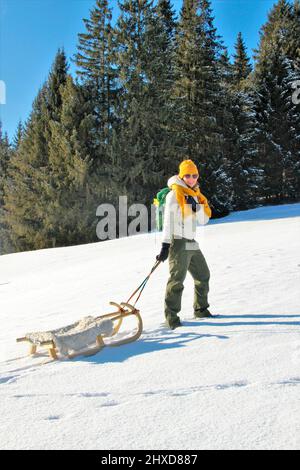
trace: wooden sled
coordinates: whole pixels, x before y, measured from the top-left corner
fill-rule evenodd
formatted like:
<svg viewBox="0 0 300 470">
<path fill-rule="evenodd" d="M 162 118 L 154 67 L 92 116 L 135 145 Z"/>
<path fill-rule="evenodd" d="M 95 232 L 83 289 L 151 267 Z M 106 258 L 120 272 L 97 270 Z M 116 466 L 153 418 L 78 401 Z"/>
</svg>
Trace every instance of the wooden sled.
<svg viewBox="0 0 300 470">
<path fill-rule="evenodd" d="M 16 342 L 27 342 L 30 344 L 29 355 L 34 355 L 37 353 L 37 349 L 44 348 L 48 351 L 49 356 L 54 360 L 67 358 L 70 359 L 81 355 L 86 356 L 90 356 L 95 354 L 102 350 L 105 346 L 114 347 L 130 343 L 137 340 L 141 336 L 143 328 L 143 324 L 140 311 L 130 304 L 125 302 L 118 303 L 110 301 L 110 305 L 117 307 L 117 311 L 99 316 L 93 319 L 96 321 L 109 320 L 113 323 L 112 328 L 112 332 L 109 334 L 102 333 L 97 335 L 94 339 L 94 346 L 65 355 L 61 356 L 59 352 L 59 348 L 54 339 L 44 341 L 38 338 L 38 333 L 28 333 L 25 337 L 17 338 Z M 123 339 L 118 339 L 118 334 L 124 319 L 124 318 L 131 316 L 135 316 L 137 323 L 136 331 L 130 336 Z M 66 333 L 79 323 L 79 322 L 63 328 Z M 51 335 L 52 332 L 42 332 L 40 336 Z M 112 341 L 106 341 L 106 338 L 112 338 Z"/>
</svg>

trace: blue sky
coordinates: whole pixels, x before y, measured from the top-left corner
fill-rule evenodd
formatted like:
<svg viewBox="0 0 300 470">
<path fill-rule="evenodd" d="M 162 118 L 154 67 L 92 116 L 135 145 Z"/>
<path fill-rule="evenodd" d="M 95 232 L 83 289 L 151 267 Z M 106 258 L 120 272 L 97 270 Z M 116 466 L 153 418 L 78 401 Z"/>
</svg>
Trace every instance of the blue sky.
<svg viewBox="0 0 300 470">
<path fill-rule="evenodd" d="M 85 31 L 82 19 L 89 17 L 89 12 L 95 4 L 95 0 L 0 0 L 0 80 L 5 81 L 6 91 L 6 104 L 0 104 L 0 118 L 3 124 L 3 129 L 8 132 L 8 136 L 11 140 L 15 133 L 17 124 L 20 119 L 24 122 L 29 115 L 33 101 L 40 87 L 46 79 L 58 48 L 63 47 L 69 59 L 75 53 L 78 42 L 77 34 Z M 259 40 L 259 28 L 266 22 L 268 13 L 277 0 L 212 0 L 213 13 L 215 17 L 215 25 L 230 53 L 234 53 L 234 45 L 238 32 L 242 32 L 248 51 L 248 55 L 252 57 L 252 49 L 257 47 Z M 118 15 L 117 0 L 110 0 L 110 6 L 113 10 L 113 23 Z M 174 9 L 179 13 L 183 0 L 173 0 Z M 75 65 L 69 61 L 70 66 L 69 71 L 75 76 Z"/>
</svg>

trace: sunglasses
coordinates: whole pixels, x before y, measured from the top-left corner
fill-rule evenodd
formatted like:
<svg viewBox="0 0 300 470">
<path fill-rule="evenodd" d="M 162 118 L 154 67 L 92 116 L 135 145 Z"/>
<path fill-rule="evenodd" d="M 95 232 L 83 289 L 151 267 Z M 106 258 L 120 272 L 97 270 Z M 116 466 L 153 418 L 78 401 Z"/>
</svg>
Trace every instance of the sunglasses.
<svg viewBox="0 0 300 470">
<path fill-rule="evenodd" d="M 199 175 L 197 174 L 188 174 L 184 175 L 184 177 L 189 179 L 190 178 L 197 179 Z"/>
</svg>

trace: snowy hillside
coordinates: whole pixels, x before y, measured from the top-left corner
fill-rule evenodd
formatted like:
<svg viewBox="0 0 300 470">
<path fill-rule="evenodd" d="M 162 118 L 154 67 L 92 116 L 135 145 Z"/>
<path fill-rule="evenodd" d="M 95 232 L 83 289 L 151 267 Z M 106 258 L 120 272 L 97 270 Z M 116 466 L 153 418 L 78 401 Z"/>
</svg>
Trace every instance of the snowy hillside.
<svg viewBox="0 0 300 470">
<path fill-rule="evenodd" d="M 0 342 L 0 403 L 1 421 L 0 448 L 5 449 L 292 449 L 300 447 L 300 225 L 300 203 L 239 212 L 199 228 L 197 239 L 209 265 L 211 276 L 209 299 L 211 312 L 220 316 L 209 321 L 192 319 L 193 281 L 188 273 L 183 294 L 181 316 L 183 327 L 171 331 L 162 326 L 164 294 L 168 275 L 168 262 L 162 263 L 150 278 L 137 304 L 144 320 L 144 333 L 137 342 L 117 348 L 107 348 L 95 356 L 41 365 L 48 357 L 14 359 L 27 353 L 28 346 L 16 343 L 15 339 L 29 331 L 53 329 L 73 322 L 87 315 L 98 315 L 112 311 L 109 301 L 124 302 L 148 274 L 160 249 L 160 234 L 152 233 L 85 245 L 12 254 L 0 257 L 0 305 L 1 319 Z"/>
</svg>

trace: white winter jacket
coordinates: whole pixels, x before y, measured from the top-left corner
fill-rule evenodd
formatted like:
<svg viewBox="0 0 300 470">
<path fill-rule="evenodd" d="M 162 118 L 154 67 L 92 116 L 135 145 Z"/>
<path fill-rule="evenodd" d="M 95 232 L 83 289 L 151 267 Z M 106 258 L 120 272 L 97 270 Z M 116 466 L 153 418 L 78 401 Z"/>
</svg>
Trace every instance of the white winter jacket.
<svg viewBox="0 0 300 470">
<path fill-rule="evenodd" d="M 195 195 L 194 200 L 199 204 L 200 210 L 191 214 L 183 219 L 180 206 L 179 205 L 176 198 L 175 192 L 172 190 L 167 194 L 164 212 L 164 219 L 162 237 L 162 242 L 171 243 L 173 234 L 175 238 L 186 238 L 191 240 L 195 239 L 197 225 L 203 225 L 208 224 L 209 218 L 204 211 L 204 205 L 198 203 L 198 199 Z M 174 175 L 169 179 L 167 184 L 169 188 L 175 183 L 184 187 L 188 187 L 182 179 L 178 175 Z"/>
</svg>

